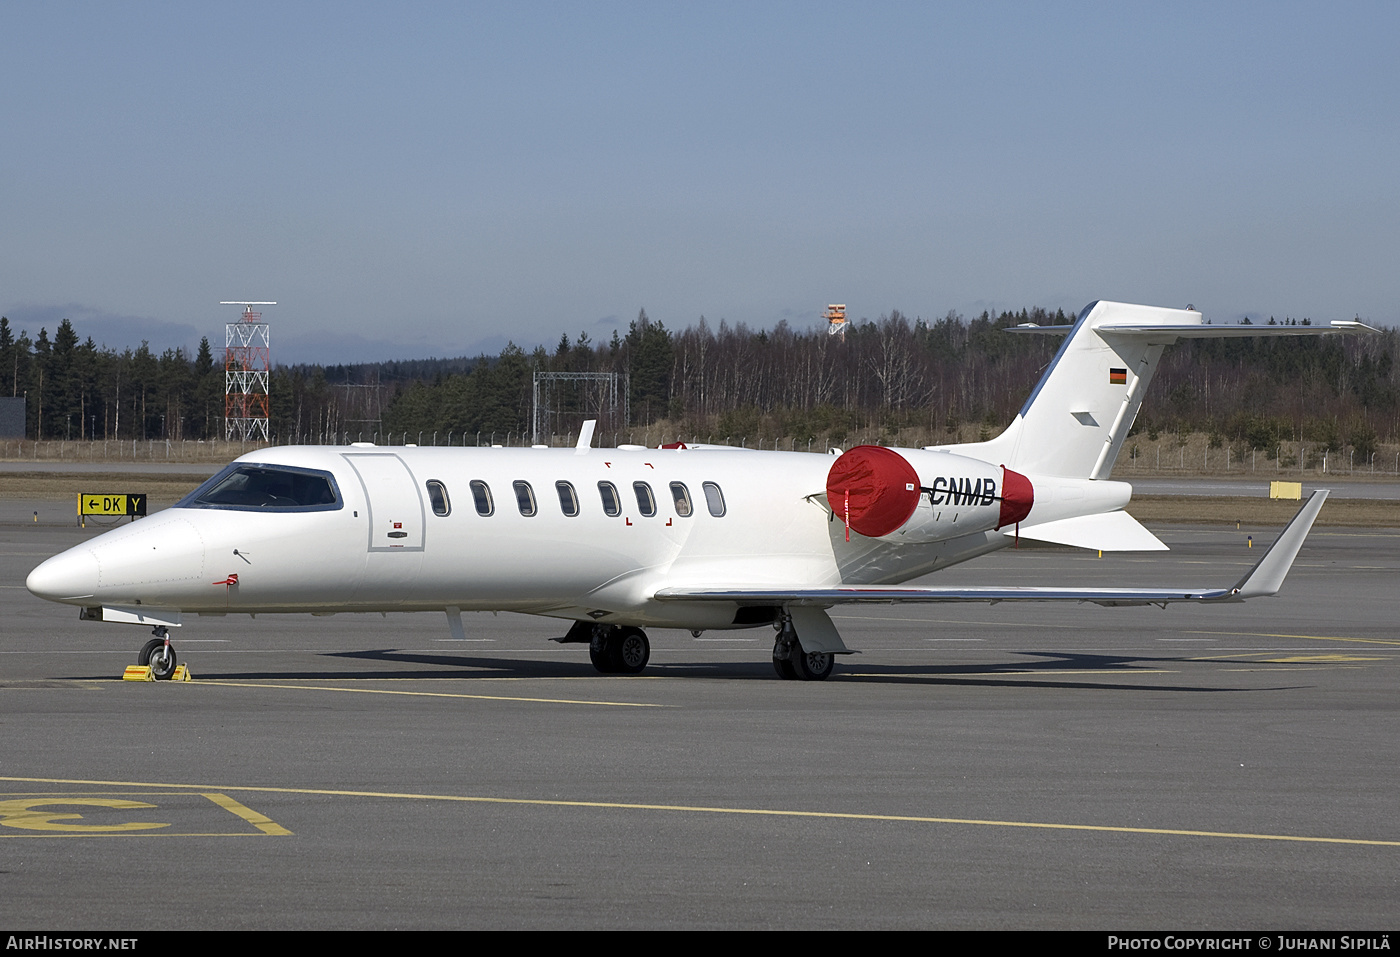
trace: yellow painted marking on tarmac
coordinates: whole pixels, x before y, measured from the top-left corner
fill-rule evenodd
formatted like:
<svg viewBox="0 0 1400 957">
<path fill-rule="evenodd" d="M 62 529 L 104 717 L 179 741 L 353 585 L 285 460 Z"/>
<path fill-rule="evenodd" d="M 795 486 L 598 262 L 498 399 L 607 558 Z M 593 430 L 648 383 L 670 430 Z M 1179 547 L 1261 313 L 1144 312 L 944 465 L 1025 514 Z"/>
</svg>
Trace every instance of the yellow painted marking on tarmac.
<svg viewBox="0 0 1400 957">
<path fill-rule="evenodd" d="M 196 685 L 202 687 L 215 686 L 285 690 L 302 690 L 444 698 L 504 701 L 516 702 L 649 708 L 667 708 L 676 706 L 663 704 L 575 699 L 560 699 L 533 697 L 453 693 L 321 686 L 311 686 L 295 684 L 266 684 L 262 683 L 201 680 Z"/>
<path fill-rule="evenodd" d="M 1176 674 L 1181 672 L 1174 670 L 1146 669 L 1121 670 L 1117 669 L 1091 669 L 1089 670 L 1035 670 L 937 673 L 920 672 L 900 673 L 863 673 L 843 671 L 834 673 L 833 678 L 883 678 L 896 677 L 905 678 L 956 679 L 961 678 L 1027 676 L 1051 678 L 1074 675 L 1108 675 L 1118 677 L 1131 675 L 1166 674 Z"/>
<path fill-rule="evenodd" d="M 130 822 L 97 825 L 93 824 L 63 823 L 83 819 L 79 813 L 64 813 L 42 808 L 57 806 L 83 806 L 122 810 L 139 809 L 154 809 L 156 805 L 138 801 L 109 797 L 44 795 L 0 801 L 0 826 L 29 830 L 76 833 L 101 833 L 141 831 L 170 827 L 169 823 L 143 822 Z"/>
<path fill-rule="evenodd" d="M 187 788 L 199 790 L 230 791 L 460 803 L 550 807 L 565 807 L 641 811 L 679 812 L 704 814 L 960 825 L 1049 830 L 1113 833 L 1330 844 L 1400 847 L 1400 840 L 1391 840 L 1143 827 L 868 813 L 616 802 L 498 797 L 260 786 L 208 785 L 12 777 L 0 777 L 0 781 L 136 787 Z"/>
<path fill-rule="evenodd" d="M 245 832 L 196 832 L 178 831 L 150 835 L 149 830 L 172 827 L 170 823 L 130 822 L 111 824 L 65 824 L 57 822 L 82 818 L 80 814 L 37 810 L 46 806 L 68 807 L 75 805 L 123 810 L 156 809 L 159 805 L 133 800 L 134 796 L 189 798 L 189 790 L 150 793 L 146 790 L 135 796 L 129 792 L 93 792 L 34 794 L 10 794 L 10 800 L 0 801 L 0 826 L 55 833 L 33 834 L 0 834 L 0 838 L 28 836 L 134 836 L 133 831 L 147 837 L 189 837 L 256 836 Z M 292 832 L 227 795 L 215 792 L 202 792 L 200 796 L 253 826 L 265 836 L 291 836 Z M 182 789 L 185 785 L 160 785 Z"/>
<path fill-rule="evenodd" d="M 1261 673 L 1276 674 L 1280 672 L 1293 672 L 1323 670 L 1361 670 L 1356 666 L 1339 665 L 1330 667 L 1283 667 L 1267 669 L 1249 668 L 1220 669 L 1220 673 Z"/>
<path fill-rule="evenodd" d="M 1268 657 L 1269 652 L 1257 652 L 1255 653 L 1240 653 L 1225 655 L 1194 657 L 1185 660 L 1205 662 L 1212 661 L 1236 661 L 1255 659 L 1261 663 L 1288 664 L 1311 663 L 1340 664 L 1348 662 L 1387 661 L 1394 660 L 1387 657 L 1369 657 L 1338 655 L 1299 656 L 1287 657 Z M 1274 669 L 1277 670 L 1320 670 L 1318 669 L 1300 669 Z"/>
<path fill-rule="evenodd" d="M 203 792 L 204 797 L 233 814 L 245 820 L 264 833 L 273 836 L 290 836 L 292 832 L 259 813 L 228 796 L 217 792 Z"/>
<path fill-rule="evenodd" d="M 1400 646 L 1400 640 L 1362 638 L 1358 637 L 1265 633 L 1215 631 L 1188 631 L 1184 634 L 1194 634 L 1236 637 L 1264 637 L 1324 641 L 1339 641 L 1386 645 L 1391 646 Z"/>
</svg>

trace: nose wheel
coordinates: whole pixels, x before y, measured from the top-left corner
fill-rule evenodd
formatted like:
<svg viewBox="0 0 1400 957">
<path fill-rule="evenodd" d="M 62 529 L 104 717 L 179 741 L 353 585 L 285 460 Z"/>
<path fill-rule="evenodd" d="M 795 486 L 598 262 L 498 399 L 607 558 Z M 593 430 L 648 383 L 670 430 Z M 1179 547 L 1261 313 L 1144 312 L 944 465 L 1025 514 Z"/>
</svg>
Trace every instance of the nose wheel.
<svg viewBox="0 0 1400 957">
<path fill-rule="evenodd" d="M 153 631 L 154 637 L 144 644 L 138 655 L 138 664 L 152 667 L 152 676 L 159 680 L 169 680 L 174 673 L 177 665 L 176 653 L 169 640 L 168 631 L 164 626 L 158 626 Z"/>
</svg>

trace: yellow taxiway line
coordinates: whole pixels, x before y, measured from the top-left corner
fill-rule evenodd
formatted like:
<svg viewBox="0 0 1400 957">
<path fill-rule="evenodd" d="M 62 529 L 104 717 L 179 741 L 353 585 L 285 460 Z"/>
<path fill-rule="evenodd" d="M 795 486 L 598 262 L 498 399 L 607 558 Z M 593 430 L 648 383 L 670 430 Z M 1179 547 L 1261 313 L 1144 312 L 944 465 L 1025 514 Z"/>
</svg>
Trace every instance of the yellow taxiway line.
<svg viewBox="0 0 1400 957">
<path fill-rule="evenodd" d="M 202 679 L 193 684 L 200 686 L 213 686 L 286 690 L 305 690 L 334 692 L 484 700 L 536 703 L 651 708 L 666 708 L 675 706 L 663 704 L 577 699 L 562 699 L 534 697 L 454 693 L 343 687 L 206 680 Z"/>
<path fill-rule="evenodd" d="M 1234 637 L 1264 637 L 1322 641 L 1335 641 L 1400 646 L 1400 640 L 1378 639 L 1356 637 L 1266 633 L 1213 631 L 1187 631 L 1183 634 L 1192 634 Z"/>
<path fill-rule="evenodd" d="M 1108 833 L 1325 844 L 1400 847 L 1400 840 L 1389 840 L 1206 830 L 965 818 L 933 816 L 779 809 L 525 798 L 518 798 L 331 789 L 160 783 L 2 776 L 0 780 L 8 782 L 143 788 L 187 788 L 204 792 L 238 791 L 242 792 L 283 794 L 545 807 L 564 807 L 637 811 L 681 812 L 685 813 L 977 826 L 1007 828 Z"/>
</svg>

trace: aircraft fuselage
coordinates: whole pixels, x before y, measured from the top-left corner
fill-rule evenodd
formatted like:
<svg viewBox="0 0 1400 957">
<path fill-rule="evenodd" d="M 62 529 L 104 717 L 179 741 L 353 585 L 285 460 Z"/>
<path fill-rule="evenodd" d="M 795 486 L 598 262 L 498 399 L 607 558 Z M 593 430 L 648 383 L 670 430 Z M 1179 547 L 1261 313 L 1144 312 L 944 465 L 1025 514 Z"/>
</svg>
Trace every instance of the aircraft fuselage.
<svg viewBox="0 0 1400 957">
<path fill-rule="evenodd" d="M 329 477 L 336 501 L 312 507 L 279 504 L 282 500 L 219 506 L 186 501 L 56 556 L 34 571 L 28 584 L 37 595 L 75 605 L 217 615 L 235 613 L 461 610 L 505 610 L 613 624 L 714 628 L 748 625 L 736 605 L 652 601 L 650 595 L 660 586 L 894 583 L 1007 546 L 1013 537 L 985 528 L 963 534 L 950 508 L 943 540 L 913 544 L 852 536 L 827 503 L 825 487 L 833 457 L 813 454 L 724 449 L 453 449 L 402 447 L 285 447 L 250 453 L 234 464 L 287 468 Z"/>
</svg>

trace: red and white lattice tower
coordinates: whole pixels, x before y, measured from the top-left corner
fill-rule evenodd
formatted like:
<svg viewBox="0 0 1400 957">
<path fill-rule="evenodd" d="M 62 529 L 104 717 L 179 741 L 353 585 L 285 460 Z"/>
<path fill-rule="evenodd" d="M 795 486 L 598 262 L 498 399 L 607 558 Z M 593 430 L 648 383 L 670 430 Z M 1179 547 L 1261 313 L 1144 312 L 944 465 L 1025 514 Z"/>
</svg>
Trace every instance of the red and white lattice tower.
<svg viewBox="0 0 1400 957">
<path fill-rule="evenodd" d="M 275 302 L 221 302 L 220 305 L 243 305 L 245 309 L 239 321 L 226 323 L 225 374 L 225 440 L 269 440 L 269 402 L 270 332 L 268 324 L 263 322 L 261 312 L 252 311 L 254 306 L 275 305 Z"/>
</svg>

